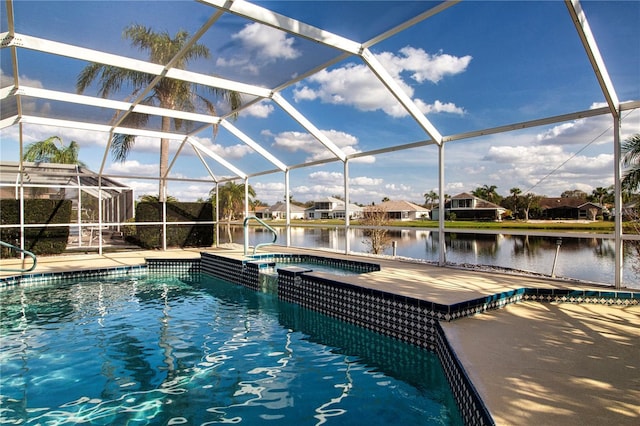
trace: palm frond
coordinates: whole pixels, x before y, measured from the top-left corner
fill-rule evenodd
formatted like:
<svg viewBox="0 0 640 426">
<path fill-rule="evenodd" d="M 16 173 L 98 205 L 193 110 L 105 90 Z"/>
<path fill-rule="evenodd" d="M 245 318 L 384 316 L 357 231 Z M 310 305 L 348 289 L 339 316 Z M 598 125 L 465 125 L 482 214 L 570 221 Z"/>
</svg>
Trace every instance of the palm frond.
<svg viewBox="0 0 640 426">
<path fill-rule="evenodd" d="M 122 162 L 126 161 L 128 155 L 135 142 L 135 136 L 117 133 L 113 135 L 110 149 L 113 157 L 114 161 Z"/>
</svg>

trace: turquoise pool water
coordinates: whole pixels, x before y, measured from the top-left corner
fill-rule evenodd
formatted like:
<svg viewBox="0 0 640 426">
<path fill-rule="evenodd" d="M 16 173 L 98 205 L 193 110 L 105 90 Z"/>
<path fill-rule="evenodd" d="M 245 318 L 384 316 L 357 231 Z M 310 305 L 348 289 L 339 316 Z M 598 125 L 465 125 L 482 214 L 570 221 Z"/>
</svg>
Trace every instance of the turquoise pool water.
<svg viewBox="0 0 640 426">
<path fill-rule="evenodd" d="M 289 267 L 293 266 L 308 269 L 318 272 L 327 272 L 336 275 L 341 276 L 358 275 L 366 272 L 362 271 L 348 268 L 349 267 L 338 267 L 320 264 L 309 262 L 294 262 L 290 263 L 286 262 L 276 262 L 274 270 L 276 270 L 279 268 Z"/>
<path fill-rule="evenodd" d="M 146 278 L 64 282 L 43 286 L 26 286 L 0 290 L 0 420 L 3 424 L 202 425 L 225 423 L 292 425 L 377 425 L 400 424 L 456 425 L 463 424 L 436 355 L 278 300 L 276 296 L 257 292 L 207 276 L 191 284 L 173 278 L 151 279 Z"/>
</svg>

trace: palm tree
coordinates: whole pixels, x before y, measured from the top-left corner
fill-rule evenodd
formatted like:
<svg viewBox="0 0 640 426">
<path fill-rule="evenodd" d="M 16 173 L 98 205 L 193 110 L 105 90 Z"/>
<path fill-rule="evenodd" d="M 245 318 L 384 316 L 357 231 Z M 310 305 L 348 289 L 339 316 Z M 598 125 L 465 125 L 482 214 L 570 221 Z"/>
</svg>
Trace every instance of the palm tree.
<svg viewBox="0 0 640 426">
<path fill-rule="evenodd" d="M 79 151 L 79 145 L 74 140 L 66 147 L 61 138 L 57 136 L 52 136 L 47 139 L 29 144 L 26 149 L 22 159 L 26 161 L 65 164 L 71 164 L 85 166 L 85 164 L 78 159 Z"/>
<path fill-rule="evenodd" d="M 433 205 L 439 198 L 439 197 L 438 193 L 432 190 L 429 192 L 422 195 L 425 197 L 425 207 L 433 207 Z"/>
<path fill-rule="evenodd" d="M 497 187 L 496 185 L 486 185 L 486 184 L 481 187 L 476 188 L 472 193 L 473 195 L 477 197 L 493 203 L 497 203 L 500 197 L 496 191 Z"/>
<path fill-rule="evenodd" d="M 519 197 L 522 192 L 520 188 L 516 187 L 514 187 L 510 189 L 510 193 L 512 197 L 511 204 L 513 212 L 513 216 L 517 218 L 518 209 L 518 205 Z"/>
<path fill-rule="evenodd" d="M 159 64 L 166 64 L 174 60 L 173 67 L 184 69 L 190 60 L 201 58 L 209 58 L 210 52 L 206 46 L 196 43 L 186 48 L 179 58 L 175 56 L 188 44 L 190 36 L 186 31 L 178 31 L 173 38 L 166 32 L 158 33 L 142 25 L 131 25 L 123 31 L 124 38 L 129 39 L 133 46 L 148 52 L 150 61 Z M 84 68 L 78 77 L 76 85 L 78 93 L 83 93 L 94 80 L 98 79 L 100 84 L 99 95 L 104 98 L 120 90 L 123 85 L 131 85 L 133 98 L 149 86 L 156 76 L 114 66 L 92 63 Z M 215 114 L 215 106 L 211 101 L 199 94 L 197 85 L 187 82 L 163 77 L 152 89 L 140 103 L 147 105 L 153 105 L 168 109 L 194 111 L 197 103 L 203 104 L 210 114 Z M 125 161 L 135 141 L 135 135 L 113 134 L 111 151 L 115 161 Z M 159 195 L 161 201 L 165 201 L 166 182 L 164 178 L 168 168 L 169 140 L 162 137 L 160 145 Z M 206 89 L 223 98 L 234 112 L 241 104 L 241 95 L 237 92 L 208 87 Z M 150 115 L 128 112 L 121 124 L 127 127 L 143 127 L 150 119 Z M 172 119 L 176 129 L 180 129 L 185 124 L 179 119 L 162 116 L 161 125 L 163 132 L 170 132 Z"/>
<path fill-rule="evenodd" d="M 608 189 L 603 187 L 597 187 L 592 191 L 591 198 L 595 201 L 597 201 L 600 205 L 604 205 L 604 200 L 610 193 Z"/>
<path fill-rule="evenodd" d="M 140 201 L 142 202 L 146 202 L 155 203 L 160 202 L 160 199 L 158 195 L 145 194 L 145 195 L 140 196 Z M 165 201 L 168 203 L 175 203 L 179 201 L 178 199 L 172 196 L 168 195 Z"/>
<path fill-rule="evenodd" d="M 626 139 L 621 148 L 623 153 L 622 162 L 623 167 L 628 168 L 624 174 L 622 184 L 623 189 L 629 192 L 632 192 L 640 187 L 640 133 L 638 133 Z"/>
<path fill-rule="evenodd" d="M 220 210 L 224 218 L 226 218 L 228 224 L 237 216 L 241 216 L 244 208 L 244 199 L 245 193 L 244 184 L 237 184 L 233 182 L 228 182 L 218 189 L 219 203 Z M 255 190 L 249 185 L 248 188 L 248 194 L 252 197 L 256 196 Z M 215 203 L 216 192 L 214 187 L 210 192 L 211 200 Z M 248 203 L 252 203 L 250 199 Z"/>
</svg>

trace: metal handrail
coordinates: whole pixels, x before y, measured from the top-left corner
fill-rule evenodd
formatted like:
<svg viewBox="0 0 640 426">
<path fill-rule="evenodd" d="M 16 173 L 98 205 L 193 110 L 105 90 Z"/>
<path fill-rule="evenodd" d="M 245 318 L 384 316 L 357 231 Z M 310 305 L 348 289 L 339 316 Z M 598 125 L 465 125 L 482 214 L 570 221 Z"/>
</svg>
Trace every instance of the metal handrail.
<svg viewBox="0 0 640 426">
<path fill-rule="evenodd" d="M 244 219 L 243 223 L 244 233 L 244 255 L 246 256 L 248 251 L 249 241 L 248 224 L 249 220 L 254 219 L 264 227 L 268 229 L 269 231 L 273 233 L 273 241 L 269 243 L 262 243 L 258 244 L 254 247 L 253 254 L 255 254 L 257 249 L 260 247 L 274 244 L 277 240 L 277 232 L 271 227 L 263 221 L 255 216 L 249 216 Z"/>
<path fill-rule="evenodd" d="M 30 268 L 12 269 L 7 269 L 3 268 L 4 271 L 14 272 L 18 272 L 23 273 L 33 271 L 36 267 L 37 263 L 37 259 L 35 254 L 29 251 L 3 241 L 0 241 L 0 245 L 17 251 L 26 254 L 32 258 L 33 262 L 32 266 Z"/>
</svg>

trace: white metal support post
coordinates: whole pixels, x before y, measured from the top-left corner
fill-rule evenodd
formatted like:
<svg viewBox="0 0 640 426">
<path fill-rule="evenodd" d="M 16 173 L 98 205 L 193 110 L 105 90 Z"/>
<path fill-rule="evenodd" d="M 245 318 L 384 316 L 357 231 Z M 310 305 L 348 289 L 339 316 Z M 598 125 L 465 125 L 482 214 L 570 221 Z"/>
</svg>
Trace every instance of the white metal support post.
<svg viewBox="0 0 640 426">
<path fill-rule="evenodd" d="M 249 194 L 248 187 L 249 189 L 248 177 L 245 177 L 244 182 L 244 215 L 243 219 L 248 217 L 249 215 Z"/>
<path fill-rule="evenodd" d="M 349 162 L 348 158 L 344 160 L 344 193 L 345 215 L 345 254 L 349 254 L 350 250 L 349 234 L 350 222 L 349 199 Z"/>
<path fill-rule="evenodd" d="M 438 263 L 440 266 L 444 266 L 446 262 L 445 223 L 445 196 L 444 183 L 445 179 L 444 168 L 445 163 L 444 156 L 444 142 L 438 146 L 439 162 L 438 168 L 439 172 L 438 182 L 439 180 L 439 215 L 438 219 L 439 223 L 439 229 L 438 233 L 439 239 L 439 259 Z"/>
<path fill-rule="evenodd" d="M 248 181 L 248 177 L 244 177 L 244 215 L 243 219 L 245 219 L 249 216 L 248 211 L 249 211 L 248 202 L 248 185 L 249 187 Z M 249 246 L 249 228 L 245 226 L 244 233 L 244 241 L 245 255 L 247 254 L 247 250 Z"/>
<path fill-rule="evenodd" d="M 19 203 L 20 225 L 20 241 L 19 245 L 22 250 L 26 249 L 25 248 L 25 230 L 24 223 L 25 225 L 24 214 L 24 167 L 23 160 L 24 154 L 23 129 L 23 125 L 24 124 L 20 123 L 19 128 L 20 153 L 19 168 Z M 21 252 L 21 259 L 24 259 L 24 252 Z M 15 242 L 8 242 L 12 244 Z"/>
<path fill-rule="evenodd" d="M 162 206 L 162 230 L 163 228 L 162 237 L 162 250 L 165 251 L 167 250 L 167 220 L 166 199 L 166 195 L 165 193 L 164 201 L 161 202 Z M 163 187 L 162 190 L 165 191 L 166 187 Z"/>
<path fill-rule="evenodd" d="M 77 165 L 75 169 L 76 171 L 76 181 L 78 189 L 78 197 L 77 212 L 76 216 L 78 225 L 77 230 L 78 228 L 78 247 L 82 247 L 82 193 L 79 169 Z"/>
<path fill-rule="evenodd" d="M 216 180 L 215 185 L 215 231 L 216 247 L 219 247 L 220 243 L 219 242 L 220 239 L 219 226 L 219 184 Z"/>
<path fill-rule="evenodd" d="M 613 84 L 589 24 L 587 17 L 582 8 L 579 0 L 565 0 L 565 4 L 571 17 L 605 98 L 614 121 L 614 191 L 616 215 L 615 220 L 615 287 L 620 289 L 622 281 L 623 253 L 622 226 L 622 204 L 620 179 L 621 171 L 620 161 L 621 157 L 620 142 L 620 103 Z"/>
<path fill-rule="evenodd" d="M 291 219 L 290 186 L 290 177 L 289 173 L 290 173 L 289 169 L 285 169 L 285 195 L 286 217 L 286 246 L 290 248 L 291 242 L 291 224 L 290 217 Z"/>
<path fill-rule="evenodd" d="M 622 285 L 623 275 L 623 254 L 624 246 L 622 236 L 623 231 L 622 224 L 622 199 L 621 176 L 621 152 L 620 129 L 620 120 L 618 115 L 613 115 L 614 124 L 613 128 L 614 154 L 614 189 L 615 221 L 614 230 L 615 234 L 614 280 L 615 288 L 620 289 Z"/>
<path fill-rule="evenodd" d="M 98 254 L 101 255 L 103 254 L 102 239 L 102 224 L 103 220 L 102 191 L 102 176 L 98 176 L 98 232 L 97 230 L 98 237 Z"/>
</svg>

